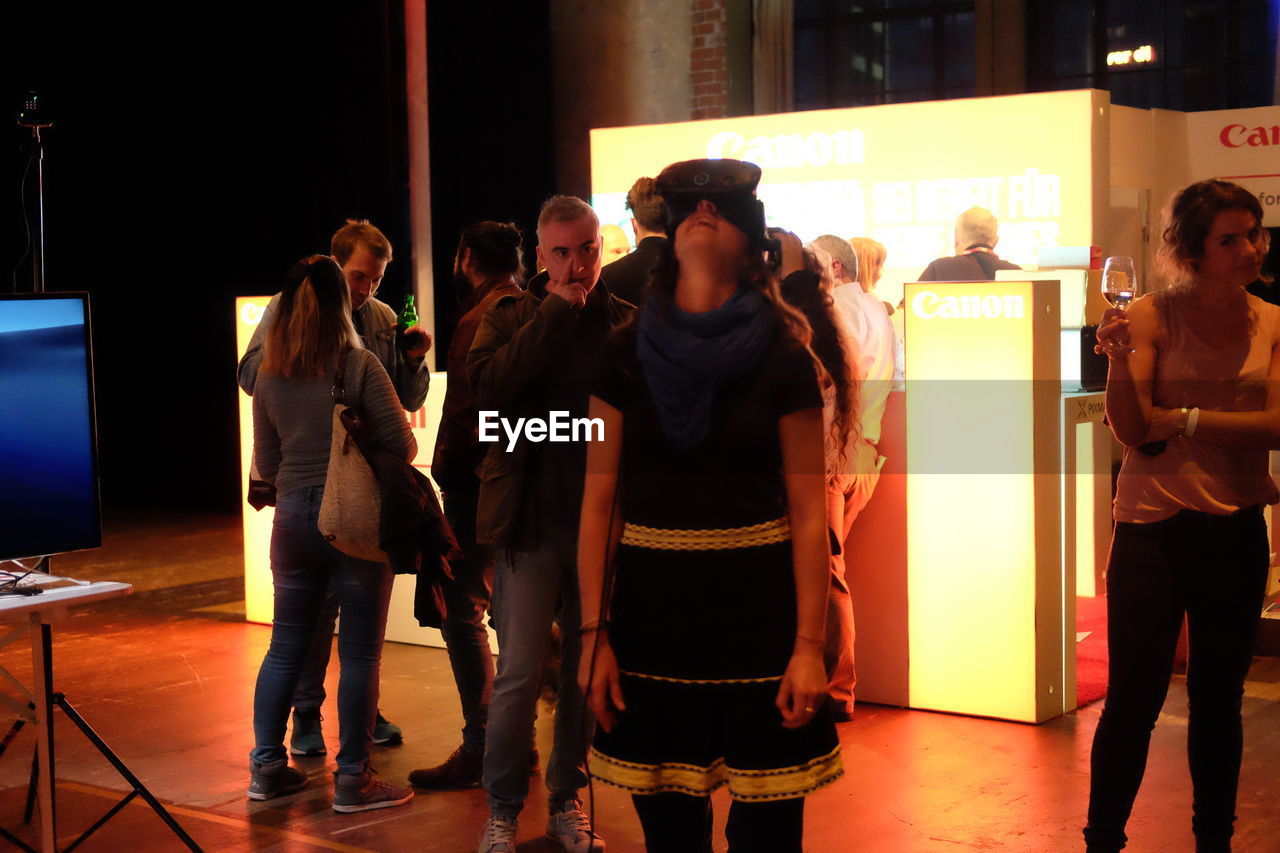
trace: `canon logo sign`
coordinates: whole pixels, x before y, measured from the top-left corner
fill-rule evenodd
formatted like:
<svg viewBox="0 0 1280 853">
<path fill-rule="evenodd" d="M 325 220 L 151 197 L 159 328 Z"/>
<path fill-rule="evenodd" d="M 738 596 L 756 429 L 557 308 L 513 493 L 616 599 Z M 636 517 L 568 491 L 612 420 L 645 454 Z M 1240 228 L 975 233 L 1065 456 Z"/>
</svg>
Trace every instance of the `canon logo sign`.
<svg viewBox="0 0 1280 853">
<path fill-rule="evenodd" d="M 914 296 L 911 303 L 912 312 L 921 319 L 1021 319 L 1024 315 L 1024 301 L 1022 296 L 1017 294 L 1001 296 L 992 295 L 980 296 L 972 294 L 959 296 L 949 295 L 942 296 L 930 291 L 921 291 Z"/>
<path fill-rule="evenodd" d="M 749 138 L 732 131 L 719 132 L 708 141 L 706 156 L 713 159 L 730 158 L 749 160 L 766 169 L 778 169 L 858 164 L 865 161 L 865 140 L 862 130 L 837 130 L 832 133 L 816 131 L 805 136 L 797 133 L 772 136 L 757 136 Z"/>
<path fill-rule="evenodd" d="M 241 321 L 247 325 L 257 325 L 260 321 L 265 310 L 264 307 L 252 303 L 248 303 L 242 306 L 240 314 Z"/>
<path fill-rule="evenodd" d="M 1280 145 L 1280 125 L 1275 125 L 1268 127 L 1257 127 L 1249 128 L 1240 124 L 1231 124 L 1222 128 L 1219 134 L 1220 144 L 1228 148 L 1253 147 Z"/>
</svg>

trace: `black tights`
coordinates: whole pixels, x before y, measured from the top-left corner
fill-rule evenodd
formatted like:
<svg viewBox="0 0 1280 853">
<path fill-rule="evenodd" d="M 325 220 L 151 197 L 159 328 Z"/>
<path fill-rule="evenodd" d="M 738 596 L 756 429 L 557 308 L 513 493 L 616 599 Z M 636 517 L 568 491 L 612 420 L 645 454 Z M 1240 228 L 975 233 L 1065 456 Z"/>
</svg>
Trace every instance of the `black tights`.
<svg viewBox="0 0 1280 853">
<path fill-rule="evenodd" d="M 1241 702 L 1267 577 L 1269 549 L 1261 510 L 1246 510 L 1231 516 L 1214 516 L 1186 510 L 1165 521 L 1146 524 L 1117 523 L 1111 549 L 1107 581 L 1109 672 L 1108 696 L 1093 741 L 1088 827 L 1084 831 L 1089 851 L 1118 851 L 1127 842 L 1124 829 L 1144 773 L 1151 733 L 1166 696 L 1178 636 L 1185 612 L 1189 631 L 1188 701 L 1190 710 L 1188 750 L 1194 795 L 1192 822 L 1199 850 L 1230 850 L 1242 747 Z"/>
<path fill-rule="evenodd" d="M 710 798 L 674 793 L 661 793 L 652 795 L 633 795 L 632 800 L 643 828 L 647 853 L 712 853 L 712 808 Z M 730 853 L 802 853 L 803 815 L 804 798 L 764 802 L 742 802 L 734 800 L 730 808 L 726 830 Z"/>
</svg>

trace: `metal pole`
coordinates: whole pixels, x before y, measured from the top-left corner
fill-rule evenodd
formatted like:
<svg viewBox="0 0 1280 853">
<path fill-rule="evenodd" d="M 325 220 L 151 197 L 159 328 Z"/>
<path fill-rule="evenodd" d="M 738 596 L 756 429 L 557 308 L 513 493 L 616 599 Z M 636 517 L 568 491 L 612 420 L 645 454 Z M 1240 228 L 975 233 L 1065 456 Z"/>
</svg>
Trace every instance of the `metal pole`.
<svg viewBox="0 0 1280 853">
<path fill-rule="evenodd" d="M 35 225 L 35 230 L 33 236 L 33 284 L 35 293 L 44 293 L 44 235 L 43 212 L 43 165 L 44 155 L 41 137 L 41 128 L 36 126 L 33 130 L 33 137 L 36 150 L 37 166 L 37 191 Z"/>
</svg>

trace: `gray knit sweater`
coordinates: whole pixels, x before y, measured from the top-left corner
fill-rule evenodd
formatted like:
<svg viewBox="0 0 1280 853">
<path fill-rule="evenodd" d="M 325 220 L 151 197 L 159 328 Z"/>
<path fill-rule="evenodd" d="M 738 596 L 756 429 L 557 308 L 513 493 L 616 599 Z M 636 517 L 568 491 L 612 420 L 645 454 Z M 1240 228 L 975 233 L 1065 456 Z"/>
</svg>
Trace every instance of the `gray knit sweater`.
<svg viewBox="0 0 1280 853">
<path fill-rule="evenodd" d="M 253 401 L 255 462 L 262 479 L 274 483 L 280 496 L 296 489 L 325 484 L 331 444 L 334 372 L 310 379 L 291 379 L 263 374 L 258 377 Z M 347 401 L 363 410 L 381 447 L 409 461 L 416 453 L 416 442 L 387 373 L 376 357 L 367 350 L 359 349 L 348 354 L 345 382 Z"/>
</svg>

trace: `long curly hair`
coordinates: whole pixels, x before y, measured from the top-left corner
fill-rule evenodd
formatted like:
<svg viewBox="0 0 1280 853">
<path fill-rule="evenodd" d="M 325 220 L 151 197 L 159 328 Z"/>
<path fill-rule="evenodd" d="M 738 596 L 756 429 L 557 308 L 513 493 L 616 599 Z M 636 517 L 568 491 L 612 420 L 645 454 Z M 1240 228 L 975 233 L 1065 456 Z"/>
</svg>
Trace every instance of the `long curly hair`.
<svg viewBox="0 0 1280 853">
<path fill-rule="evenodd" d="M 859 382 L 849 352 L 850 343 L 831 294 L 833 283 L 828 265 L 811 247 L 806 247 L 804 253 L 806 270 L 813 275 L 790 275 L 781 290 L 784 299 L 802 313 L 812 331 L 810 348 L 832 383 L 835 397 L 834 415 L 830 428 L 828 445 L 837 449 L 837 458 L 841 464 L 846 460 L 848 447 L 860 432 L 860 421 L 857 406 Z"/>
</svg>

